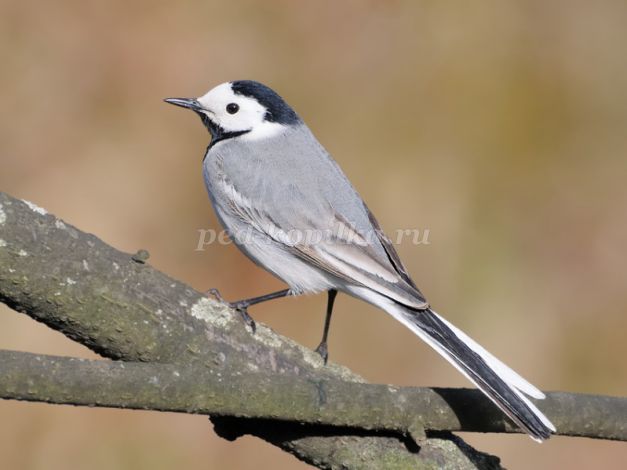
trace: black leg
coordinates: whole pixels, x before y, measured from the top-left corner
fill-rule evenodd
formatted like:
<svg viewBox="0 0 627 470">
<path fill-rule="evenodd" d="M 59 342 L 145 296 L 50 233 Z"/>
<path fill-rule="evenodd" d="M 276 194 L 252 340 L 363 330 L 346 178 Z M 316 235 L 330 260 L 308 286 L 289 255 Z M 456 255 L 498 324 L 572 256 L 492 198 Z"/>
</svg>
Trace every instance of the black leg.
<svg viewBox="0 0 627 470">
<path fill-rule="evenodd" d="M 225 303 L 239 312 L 246 324 L 249 325 L 254 333 L 256 330 L 256 326 L 253 318 L 248 314 L 247 309 L 249 306 L 271 300 L 288 296 L 290 293 L 290 289 L 286 289 L 279 291 L 256 297 L 242 300 L 230 303 L 224 300 L 217 289 L 212 289 L 207 292 L 221 302 Z"/>
<path fill-rule="evenodd" d="M 326 365 L 328 358 L 328 349 L 327 340 L 335 298 L 337 294 L 337 290 L 332 289 L 328 291 L 328 297 L 327 308 L 324 327 L 322 339 L 319 345 L 315 350 L 323 359 Z"/>
</svg>

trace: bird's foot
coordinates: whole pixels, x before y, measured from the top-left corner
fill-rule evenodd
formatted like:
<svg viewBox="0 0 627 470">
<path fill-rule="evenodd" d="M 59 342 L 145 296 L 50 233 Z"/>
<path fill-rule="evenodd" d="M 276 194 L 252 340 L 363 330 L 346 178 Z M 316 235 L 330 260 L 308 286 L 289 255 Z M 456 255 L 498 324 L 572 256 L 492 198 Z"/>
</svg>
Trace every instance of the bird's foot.
<svg viewBox="0 0 627 470">
<path fill-rule="evenodd" d="M 226 301 L 221 295 L 218 289 L 212 288 L 207 291 L 206 295 L 214 298 L 221 303 L 222 303 L 237 311 L 247 326 L 248 325 L 251 329 L 254 334 L 256 331 L 256 324 L 253 318 L 248 314 L 247 309 L 249 305 L 247 301 L 242 301 L 231 303 Z"/>
<path fill-rule="evenodd" d="M 239 313 L 246 325 L 248 325 L 251 329 L 253 334 L 256 333 L 256 323 L 252 317 L 248 314 L 247 309 L 248 305 L 247 302 L 236 302 L 228 305 Z"/>
<path fill-rule="evenodd" d="M 319 354 L 323 360 L 325 365 L 327 364 L 328 360 L 328 347 L 326 341 L 322 341 L 319 345 L 315 350 L 315 352 Z"/>
<path fill-rule="evenodd" d="M 218 301 L 218 302 L 229 305 L 229 304 L 221 295 L 218 289 L 214 288 L 211 288 L 204 293 L 208 297 L 212 297 Z"/>
</svg>

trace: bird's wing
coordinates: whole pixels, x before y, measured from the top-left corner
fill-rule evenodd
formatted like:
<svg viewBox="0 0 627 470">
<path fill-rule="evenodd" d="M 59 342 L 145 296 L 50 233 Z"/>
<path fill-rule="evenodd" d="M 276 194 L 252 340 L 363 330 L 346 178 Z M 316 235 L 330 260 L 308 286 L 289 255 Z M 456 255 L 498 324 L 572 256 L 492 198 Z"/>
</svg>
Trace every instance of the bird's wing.
<svg viewBox="0 0 627 470">
<path fill-rule="evenodd" d="M 329 231 L 330 235 L 320 242 L 312 244 L 298 244 L 293 248 L 298 251 L 299 256 L 308 260 L 320 268 L 350 282 L 367 287 L 411 308 L 420 309 L 428 308 L 428 304 L 422 294 L 415 286 L 409 277 L 390 241 L 381 230 L 377 224 L 373 226 L 372 236 L 360 234 L 348 221 L 342 218 L 339 214 L 335 213 L 335 218 Z M 376 248 L 377 244 L 383 248 L 387 256 L 384 259 Z M 348 237 L 344 236 L 348 232 Z"/>
<path fill-rule="evenodd" d="M 379 242 L 385 251 L 389 261 L 401 278 L 415 289 L 424 300 L 424 296 L 420 292 L 414 282 L 411 278 L 406 268 L 402 262 L 392 243 L 392 242 L 381 228 L 378 222 L 366 204 L 364 202 L 364 207 L 368 215 L 369 220 L 373 227 Z"/>
<path fill-rule="evenodd" d="M 254 199 L 242 193 L 227 177 L 221 183 L 225 192 L 229 195 L 228 201 L 230 212 L 251 228 L 268 236 L 281 244 L 295 255 L 320 269 L 349 283 L 370 288 L 410 308 L 421 309 L 427 308 L 428 304 L 420 291 L 416 288 L 391 243 L 361 199 L 358 200 L 370 231 L 356 229 L 356 224 L 339 212 L 324 198 L 312 200 L 294 184 L 277 184 L 270 190 L 260 191 Z"/>
</svg>

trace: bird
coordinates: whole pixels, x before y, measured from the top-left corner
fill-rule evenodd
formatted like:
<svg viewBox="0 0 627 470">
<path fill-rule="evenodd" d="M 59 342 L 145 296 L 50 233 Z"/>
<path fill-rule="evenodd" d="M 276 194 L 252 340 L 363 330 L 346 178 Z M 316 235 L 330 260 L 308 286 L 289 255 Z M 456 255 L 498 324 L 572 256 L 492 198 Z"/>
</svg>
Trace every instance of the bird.
<svg viewBox="0 0 627 470">
<path fill-rule="evenodd" d="M 254 330 L 255 324 L 247 310 L 249 306 L 285 296 L 327 292 L 327 307 L 322 340 L 316 350 L 326 362 L 328 355 L 327 340 L 335 298 L 338 292 L 355 297 L 382 309 L 427 343 L 471 381 L 507 416 L 534 440 L 542 443 L 557 429 L 529 398 L 544 399 L 542 392 L 433 310 L 410 276 L 391 242 L 364 201 L 339 166 L 300 117 L 281 96 L 268 86 L 253 80 L 237 80 L 220 84 L 198 98 L 165 98 L 165 102 L 195 111 L 211 135 L 202 163 L 204 182 L 217 218 L 239 249 L 255 263 L 287 284 L 288 288 L 265 295 L 230 303 Z M 217 290 L 212 293 L 223 301 Z"/>
</svg>

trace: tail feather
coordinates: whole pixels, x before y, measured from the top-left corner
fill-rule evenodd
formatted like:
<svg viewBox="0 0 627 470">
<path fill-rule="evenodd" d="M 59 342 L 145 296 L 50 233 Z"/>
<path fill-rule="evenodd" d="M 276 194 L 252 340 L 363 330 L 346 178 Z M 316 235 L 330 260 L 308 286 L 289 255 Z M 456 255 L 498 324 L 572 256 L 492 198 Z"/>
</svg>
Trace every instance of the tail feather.
<svg viewBox="0 0 627 470">
<path fill-rule="evenodd" d="M 465 334 L 431 310 L 415 311 L 399 305 L 398 311 L 389 312 L 424 340 L 452 364 L 487 395 L 502 411 L 535 440 L 539 442 L 549 438 L 555 427 L 546 417 L 524 394 L 537 398 L 544 398 L 544 394 L 488 352 Z"/>
<path fill-rule="evenodd" d="M 385 310 L 437 351 L 471 381 L 513 421 L 533 439 L 539 442 L 549 438 L 556 429 L 550 421 L 525 395 L 539 399 L 545 398 L 543 393 L 491 354 L 460 330 L 444 319 L 431 309 L 419 310 L 412 309 L 367 288 L 351 286 L 348 292 Z"/>
<path fill-rule="evenodd" d="M 477 352 L 491 368 L 509 384 L 527 395 L 537 399 L 545 399 L 544 393 L 538 389 L 490 353 L 459 329 L 432 310 L 431 310 L 444 324 L 454 332 L 456 336 L 469 346 L 473 350 Z"/>
</svg>

